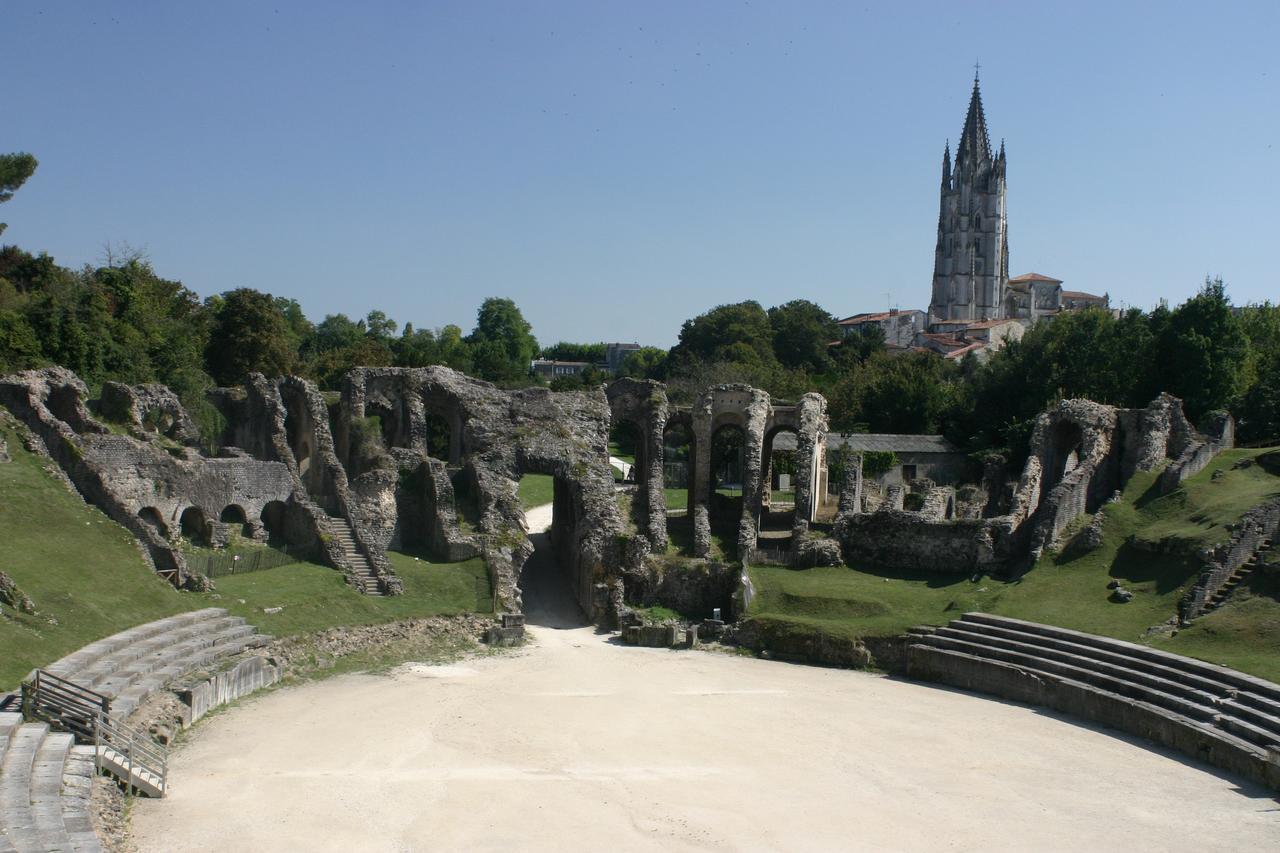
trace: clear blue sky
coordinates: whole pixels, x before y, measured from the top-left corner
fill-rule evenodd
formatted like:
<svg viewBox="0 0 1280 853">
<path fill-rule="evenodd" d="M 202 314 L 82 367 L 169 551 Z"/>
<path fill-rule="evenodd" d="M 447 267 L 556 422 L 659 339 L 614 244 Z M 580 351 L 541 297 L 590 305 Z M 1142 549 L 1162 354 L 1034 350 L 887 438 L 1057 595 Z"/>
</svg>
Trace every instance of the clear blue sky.
<svg viewBox="0 0 1280 853">
<path fill-rule="evenodd" d="M 1276 251 L 1280 246 L 1280 3 L 974 3 L 857 5 L 845 2 L 216 2 L 4 2 L 0 2 L 0 151 L 32 151 L 40 171 L 0 213 L 11 225 L 2 239 L 74 266 L 98 260 L 107 241 L 144 247 L 159 274 L 181 280 L 204 296 L 244 285 L 296 298 L 314 321 L 338 311 L 358 318 L 374 307 L 415 326 L 472 325 L 480 300 L 490 295 L 515 298 L 541 340 L 627 340 L 669 346 L 683 320 L 718 304 L 752 298 L 768 306 L 803 296 L 840 316 L 893 304 L 925 308 L 929 299 L 942 143 L 959 135 L 977 58 L 992 141 L 1007 139 L 1011 273 L 1038 271 L 1064 279 L 1066 288 L 1111 293 L 1114 302 L 1146 307 L 1192 294 L 1207 274 L 1222 274 L 1236 303 L 1279 298 Z"/>
</svg>

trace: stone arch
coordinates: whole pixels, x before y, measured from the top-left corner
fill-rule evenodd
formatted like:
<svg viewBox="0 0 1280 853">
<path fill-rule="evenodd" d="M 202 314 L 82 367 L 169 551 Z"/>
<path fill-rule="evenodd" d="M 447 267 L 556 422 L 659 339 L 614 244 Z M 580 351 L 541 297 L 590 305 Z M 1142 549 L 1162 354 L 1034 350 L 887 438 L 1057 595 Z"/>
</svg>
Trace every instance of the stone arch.
<svg viewBox="0 0 1280 853">
<path fill-rule="evenodd" d="M 747 430 L 739 417 L 727 415 L 714 422 L 709 444 L 710 470 L 710 518 L 713 526 L 719 523 L 736 523 L 741 514 L 745 495 L 745 484 L 747 469 Z"/>
<path fill-rule="evenodd" d="M 1059 483 L 1062 479 L 1079 465 L 1084 442 L 1084 433 L 1079 424 L 1066 420 L 1059 420 L 1051 429 L 1049 440 L 1049 448 L 1046 483 L 1042 491 L 1046 493 Z"/>
<path fill-rule="evenodd" d="M 253 528 L 243 507 L 234 503 L 226 506 L 220 514 L 219 521 L 229 526 L 238 525 L 244 538 L 253 538 Z"/>
<path fill-rule="evenodd" d="M 287 505 L 282 501 L 276 500 L 266 503 L 260 512 L 260 520 L 266 532 L 269 544 L 280 545 L 287 543 Z"/>
<path fill-rule="evenodd" d="M 686 513 L 693 503 L 697 450 L 697 438 L 690 418 L 687 412 L 675 412 L 668 420 L 663 431 L 662 437 L 664 460 L 664 487 L 668 489 L 684 489 L 687 493 L 685 508 L 676 511 Z"/>
<path fill-rule="evenodd" d="M 168 526 L 165 522 L 162 513 L 155 507 L 151 506 L 147 506 L 140 509 L 137 514 L 139 519 L 147 526 L 153 530 L 161 537 L 165 539 L 169 539 L 169 530 Z"/>
<path fill-rule="evenodd" d="M 211 525 L 205 513 L 201 508 L 194 506 L 189 506 L 181 512 L 179 519 L 179 528 L 183 537 L 196 544 L 207 546 L 211 544 L 212 538 L 212 532 Z"/>
</svg>

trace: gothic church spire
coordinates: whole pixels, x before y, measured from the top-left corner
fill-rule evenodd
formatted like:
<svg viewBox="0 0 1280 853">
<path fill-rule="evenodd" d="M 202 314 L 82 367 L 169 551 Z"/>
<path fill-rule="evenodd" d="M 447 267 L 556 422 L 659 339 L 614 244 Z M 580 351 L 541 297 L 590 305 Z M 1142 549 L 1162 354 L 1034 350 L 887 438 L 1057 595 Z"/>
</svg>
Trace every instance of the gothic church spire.
<svg viewBox="0 0 1280 853">
<path fill-rule="evenodd" d="M 991 146 L 982 103 L 978 77 L 975 72 L 973 88 L 967 115 L 956 155 L 956 164 L 958 168 L 969 161 L 975 165 L 992 158 Z"/>
</svg>

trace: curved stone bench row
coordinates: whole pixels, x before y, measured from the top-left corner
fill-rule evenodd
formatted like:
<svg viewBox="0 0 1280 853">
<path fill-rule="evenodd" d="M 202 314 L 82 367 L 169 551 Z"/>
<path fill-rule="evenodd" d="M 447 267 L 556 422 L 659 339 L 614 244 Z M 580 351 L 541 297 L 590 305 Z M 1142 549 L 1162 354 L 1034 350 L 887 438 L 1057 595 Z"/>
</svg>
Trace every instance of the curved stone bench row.
<svg viewBox="0 0 1280 853">
<path fill-rule="evenodd" d="M 72 735 L 53 731 L 44 723 L 22 723 L 20 714 L 0 712 L 0 853 L 47 853 L 52 850 L 73 853 L 100 853 L 103 848 L 93 829 L 90 808 L 94 763 L 93 746 L 75 746 Z"/>
<path fill-rule="evenodd" d="M 266 644 L 272 638 L 258 633 L 240 617 L 229 616 L 223 608 L 209 608 L 177 615 L 135 627 L 95 642 L 45 668 L 50 673 L 101 693 L 111 699 L 113 716 L 123 720 L 147 697 L 168 683 L 190 672 L 210 666 L 219 660 Z"/>
<path fill-rule="evenodd" d="M 1134 644 L 1075 631 L 988 614 L 970 613 L 942 628 L 914 628 L 915 640 L 908 648 L 907 667 L 908 675 L 1055 709 L 1136 734 L 1280 790 L 1280 685 L 1223 667 Z"/>
</svg>

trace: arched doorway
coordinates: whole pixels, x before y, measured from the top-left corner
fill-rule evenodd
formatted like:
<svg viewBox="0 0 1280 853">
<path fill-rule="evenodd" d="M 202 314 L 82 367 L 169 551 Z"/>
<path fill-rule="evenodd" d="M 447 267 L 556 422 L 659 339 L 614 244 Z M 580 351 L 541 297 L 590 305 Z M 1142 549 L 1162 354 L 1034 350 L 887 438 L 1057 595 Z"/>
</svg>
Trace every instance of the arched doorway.
<svg viewBox="0 0 1280 853">
<path fill-rule="evenodd" d="M 200 508 L 192 506 L 185 509 L 179 519 L 179 528 L 183 537 L 194 544 L 208 547 L 211 541 L 210 528 L 206 515 Z"/>
<path fill-rule="evenodd" d="M 153 507 L 144 507 L 138 511 L 138 517 L 143 523 L 154 531 L 163 539 L 168 539 L 169 535 L 169 530 L 163 519 L 163 517 L 157 508 Z"/>
<path fill-rule="evenodd" d="M 248 539 L 252 539 L 253 529 L 249 523 L 244 509 L 238 505 L 232 504 L 224 508 L 220 515 L 220 522 L 232 526 L 238 527 L 238 531 L 241 536 Z"/>
<path fill-rule="evenodd" d="M 268 544 L 273 547 L 283 548 L 287 543 L 286 527 L 287 509 L 285 503 L 278 501 L 271 501 L 264 506 L 260 514 L 260 519 L 267 533 Z"/>
</svg>

